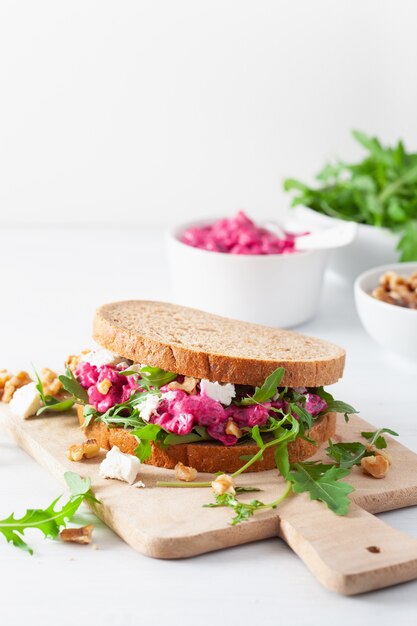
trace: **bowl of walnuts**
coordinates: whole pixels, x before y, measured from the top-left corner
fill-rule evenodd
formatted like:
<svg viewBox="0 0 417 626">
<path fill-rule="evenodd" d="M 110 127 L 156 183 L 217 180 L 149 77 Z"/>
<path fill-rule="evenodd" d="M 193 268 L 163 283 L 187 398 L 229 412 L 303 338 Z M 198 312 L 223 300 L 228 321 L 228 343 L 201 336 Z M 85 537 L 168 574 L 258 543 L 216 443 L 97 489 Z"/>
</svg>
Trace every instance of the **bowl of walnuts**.
<svg viewBox="0 0 417 626">
<path fill-rule="evenodd" d="M 364 327 L 371 337 L 383 347 L 417 363 L 417 261 L 407 263 L 398 263 L 376 267 L 363 273 L 356 279 L 354 287 L 356 307 L 359 316 Z"/>
</svg>

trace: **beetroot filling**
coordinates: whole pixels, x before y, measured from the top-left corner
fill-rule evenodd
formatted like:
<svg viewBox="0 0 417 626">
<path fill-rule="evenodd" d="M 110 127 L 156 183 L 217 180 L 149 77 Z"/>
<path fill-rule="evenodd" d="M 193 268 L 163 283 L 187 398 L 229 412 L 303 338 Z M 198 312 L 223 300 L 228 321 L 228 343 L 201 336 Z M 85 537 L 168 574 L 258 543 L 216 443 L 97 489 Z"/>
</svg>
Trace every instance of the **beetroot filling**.
<svg viewBox="0 0 417 626">
<path fill-rule="evenodd" d="M 246 427 L 262 426 L 266 424 L 270 415 L 271 407 L 287 411 L 288 403 L 284 401 L 274 401 L 248 406 L 237 406 L 232 404 L 226 408 L 219 402 L 199 392 L 193 395 L 189 395 L 182 390 L 169 391 L 168 385 L 160 388 L 161 399 L 149 422 L 158 424 L 167 431 L 179 435 L 189 434 L 197 426 L 202 426 L 206 428 L 209 436 L 228 446 L 236 444 L 239 439 L 235 436 L 226 433 L 227 422 L 231 419 L 242 429 Z M 99 413 L 104 413 L 113 406 L 127 401 L 136 390 L 141 389 L 139 382 L 132 376 L 122 376 L 116 366 L 93 366 L 87 363 L 81 362 L 75 372 L 76 378 L 87 391 L 90 403 Z M 317 415 L 326 409 L 327 403 L 316 394 L 310 393 L 306 390 L 299 390 L 306 396 L 305 409 L 313 416 Z M 111 386 L 107 393 L 101 393 L 97 386 L 106 379 L 111 382 Z"/>
</svg>

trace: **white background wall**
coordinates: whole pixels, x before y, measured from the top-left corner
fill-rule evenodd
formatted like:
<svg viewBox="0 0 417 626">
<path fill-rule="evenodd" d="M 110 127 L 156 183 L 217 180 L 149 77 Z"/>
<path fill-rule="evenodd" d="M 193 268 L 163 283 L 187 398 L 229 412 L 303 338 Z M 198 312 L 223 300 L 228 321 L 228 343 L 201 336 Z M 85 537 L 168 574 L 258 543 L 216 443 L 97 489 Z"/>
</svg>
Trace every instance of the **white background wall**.
<svg viewBox="0 0 417 626">
<path fill-rule="evenodd" d="M 273 215 L 289 203 L 281 188 L 281 180 L 288 175 L 311 178 L 325 159 L 338 155 L 348 158 L 360 155 L 348 133 L 354 127 L 376 134 L 391 142 L 402 136 L 410 148 L 417 148 L 417 2 L 413 0 L 167 0 L 49 0 L 0 0 L 0 223 L 120 222 L 158 225 L 211 214 L 228 214 L 243 206 L 255 215 Z"/>
</svg>

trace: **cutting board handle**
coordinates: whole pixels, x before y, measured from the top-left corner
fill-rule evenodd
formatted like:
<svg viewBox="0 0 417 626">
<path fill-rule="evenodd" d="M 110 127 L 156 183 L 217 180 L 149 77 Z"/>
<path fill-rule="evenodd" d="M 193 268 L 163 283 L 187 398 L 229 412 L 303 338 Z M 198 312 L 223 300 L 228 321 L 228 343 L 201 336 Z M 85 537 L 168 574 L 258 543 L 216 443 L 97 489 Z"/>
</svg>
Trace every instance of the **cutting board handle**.
<svg viewBox="0 0 417 626">
<path fill-rule="evenodd" d="M 320 502 L 308 502 L 308 506 L 302 507 L 292 497 L 282 509 L 279 534 L 300 557 L 314 574 L 327 588 L 346 595 L 353 595 L 407 581 L 417 577 L 417 540 L 389 526 L 373 515 L 352 502 L 348 516 L 337 516 Z M 339 546 L 340 550 L 334 547 Z"/>
</svg>

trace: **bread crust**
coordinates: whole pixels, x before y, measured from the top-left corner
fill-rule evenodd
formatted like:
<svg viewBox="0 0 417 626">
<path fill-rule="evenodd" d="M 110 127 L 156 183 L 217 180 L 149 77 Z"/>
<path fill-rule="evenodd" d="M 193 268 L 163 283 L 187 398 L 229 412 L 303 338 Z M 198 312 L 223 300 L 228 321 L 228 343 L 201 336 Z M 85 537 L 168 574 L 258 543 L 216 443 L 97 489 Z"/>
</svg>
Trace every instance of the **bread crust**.
<svg viewBox="0 0 417 626">
<path fill-rule="evenodd" d="M 282 384 L 291 387 L 317 387 L 335 383 L 342 375 L 345 362 L 345 351 L 334 344 L 294 332 L 272 328 L 226 318 L 189 308 L 167 303 L 147 301 L 125 301 L 104 305 L 96 311 L 93 327 L 93 336 L 97 343 L 115 353 L 139 363 L 144 363 L 181 374 L 214 381 L 259 386 L 278 367 L 285 367 L 285 374 Z"/>
<path fill-rule="evenodd" d="M 200 472 L 214 473 L 220 471 L 232 473 L 238 470 L 245 462 L 239 457 L 247 455 L 254 455 L 258 450 L 257 444 L 248 444 L 232 446 L 225 446 L 221 444 L 203 442 L 199 443 L 180 444 L 169 446 L 164 449 L 152 444 L 152 456 L 144 463 L 168 469 L 174 469 L 177 463 L 181 462 L 185 465 L 193 467 Z M 316 421 L 308 434 L 310 438 L 317 442 L 317 446 L 303 439 L 299 438 L 288 444 L 289 459 L 291 463 L 301 462 L 314 455 L 320 446 L 335 434 L 336 424 L 336 413 L 329 412 Z M 103 423 L 94 421 L 83 430 L 87 438 L 95 438 L 102 449 L 108 450 L 117 445 L 121 451 L 133 455 L 138 444 L 136 439 L 126 430 L 118 427 L 109 428 Z M 254 463 L 249 470 L 254 472 L 268 470 L 275 468 L 274 450 L 270 448 L 265 451 L 262 460 Z M 79 422 L 83 425 L 83 407 L 79 405 L 77 411 Z"/>
</svg>

